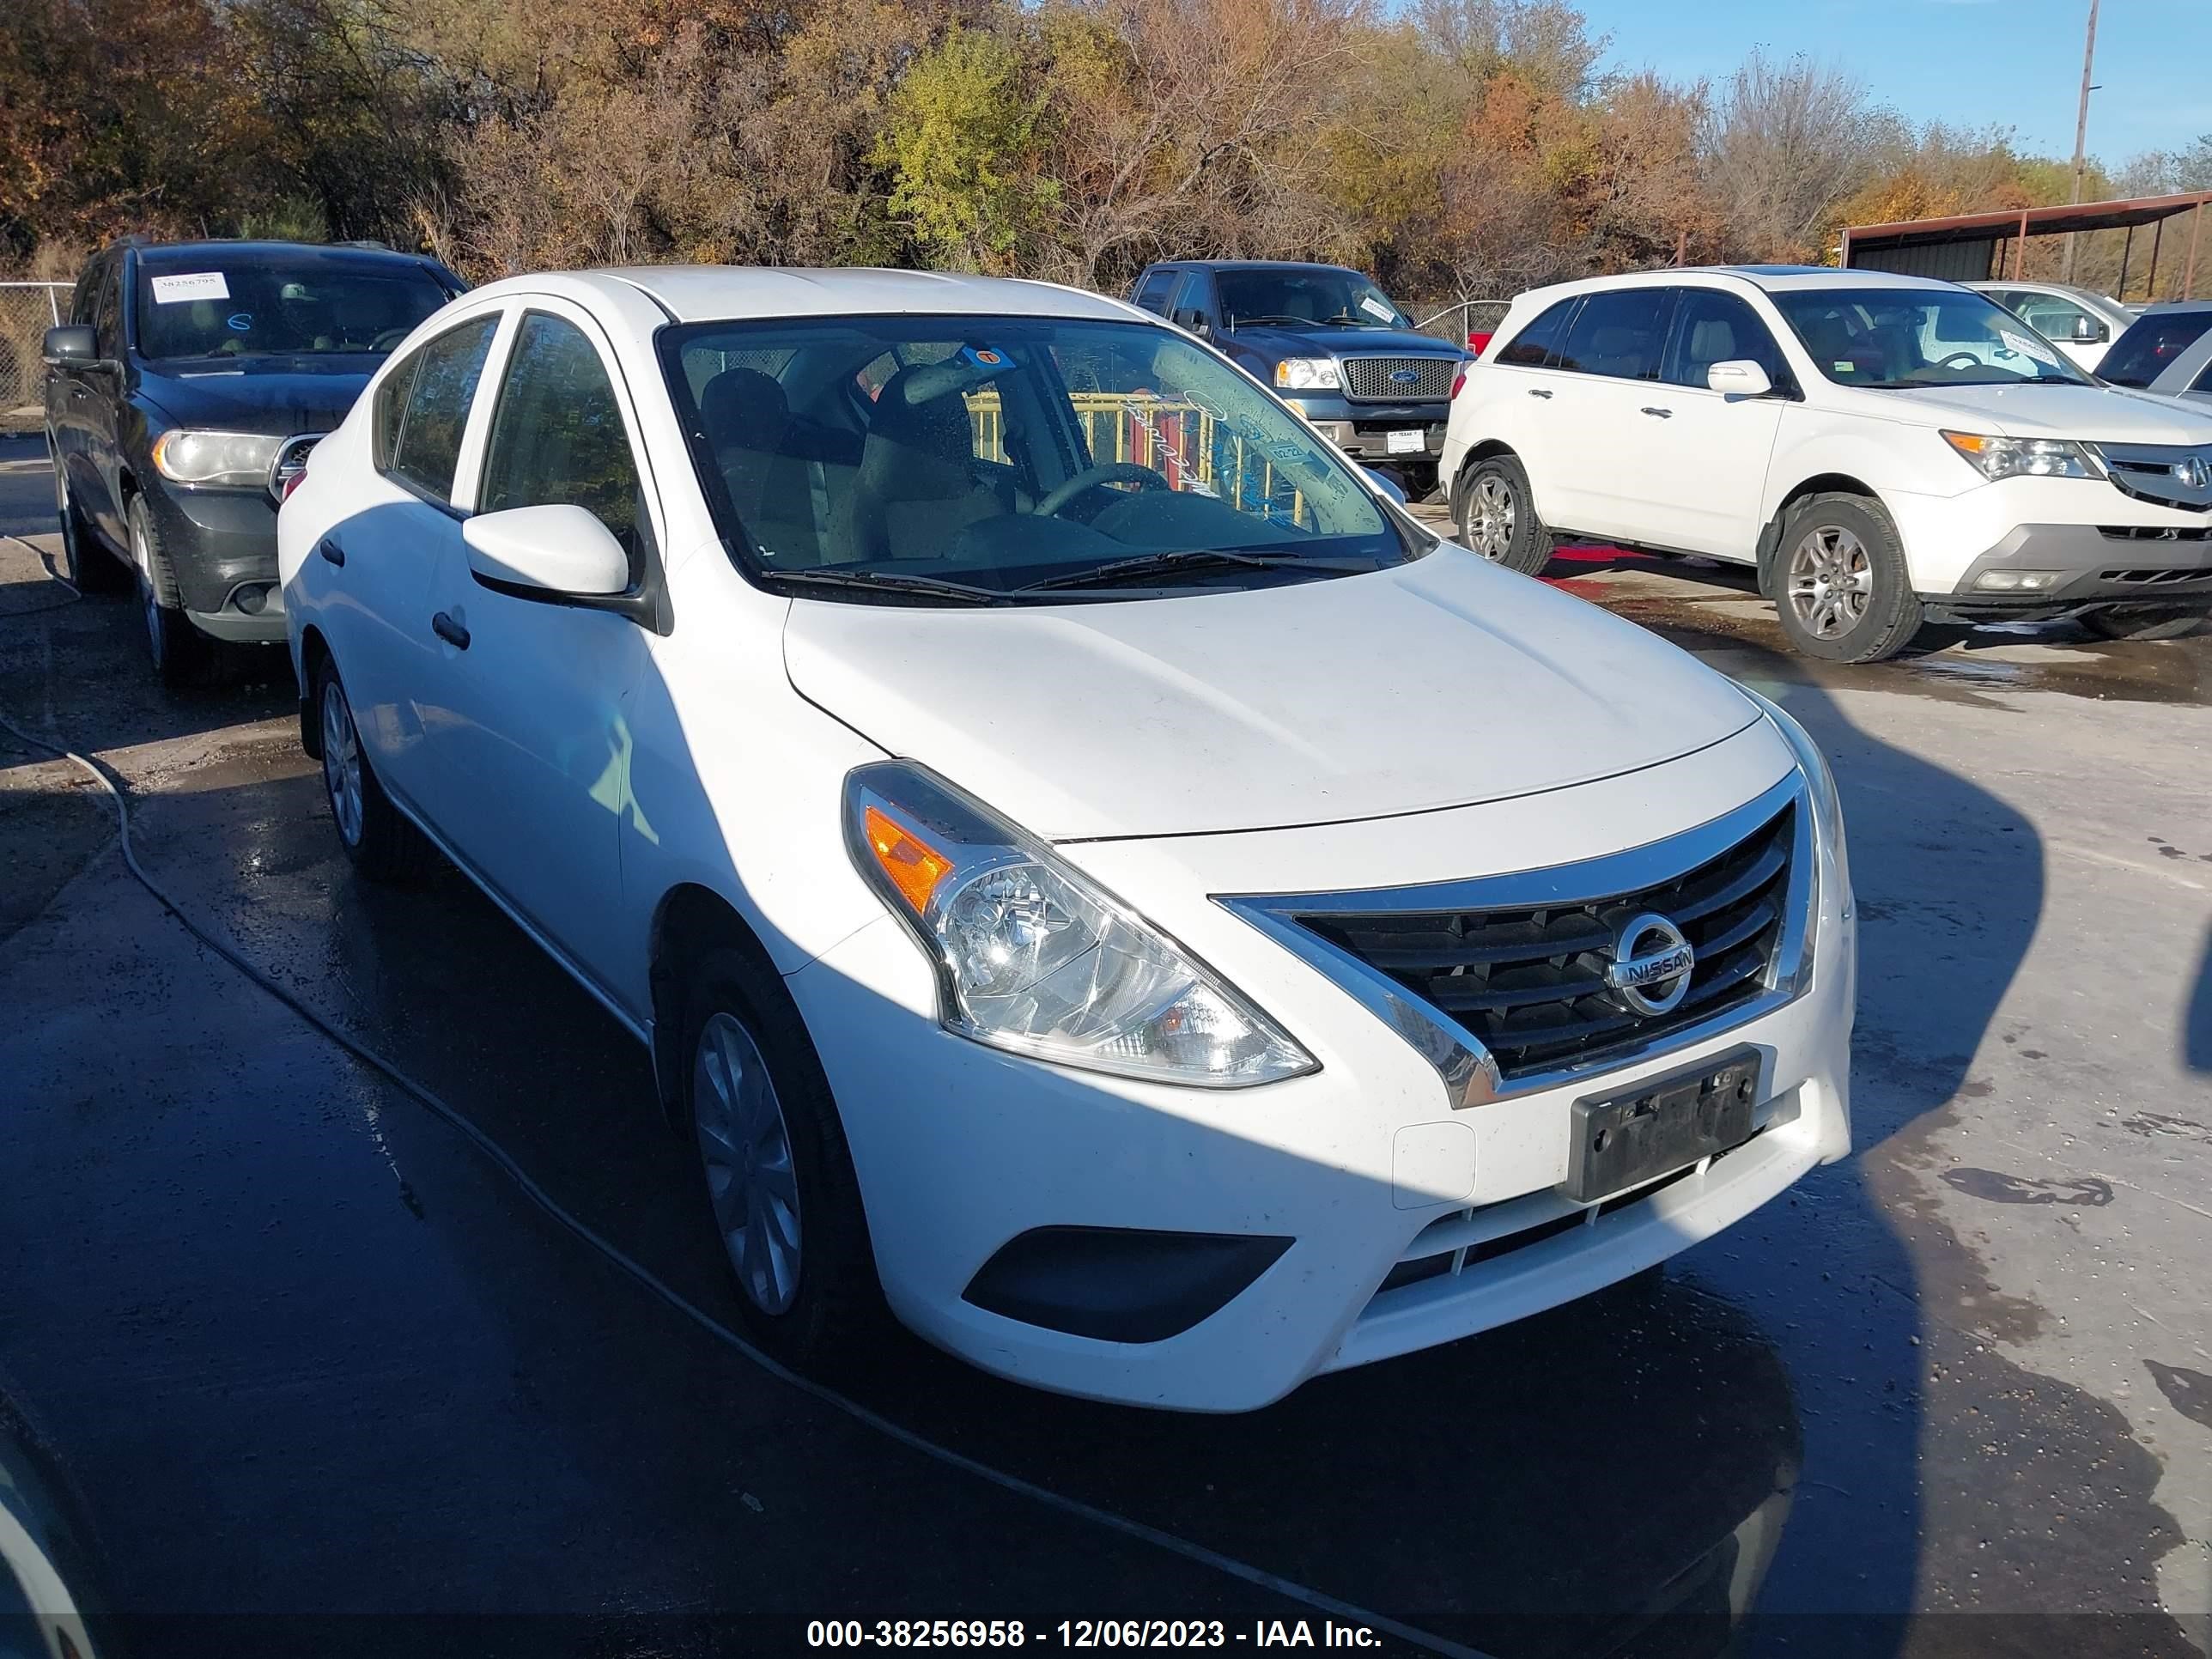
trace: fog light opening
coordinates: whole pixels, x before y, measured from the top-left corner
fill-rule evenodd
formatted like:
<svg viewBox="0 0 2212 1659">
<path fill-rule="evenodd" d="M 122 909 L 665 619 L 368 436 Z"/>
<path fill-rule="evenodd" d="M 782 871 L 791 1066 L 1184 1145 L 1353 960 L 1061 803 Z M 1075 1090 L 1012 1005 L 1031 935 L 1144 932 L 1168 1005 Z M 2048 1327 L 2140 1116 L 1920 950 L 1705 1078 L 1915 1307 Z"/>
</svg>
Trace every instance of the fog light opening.
<svg viewBox="0 0 2212 1659">
<path fill-rule="evenodd" d="M 2057 586 L 2063 573 L 2046 571 L 1993 570 L 1982 574 L 1974 585 L 1978 591 L 2004 592 L 2031 592 L 2047 591 Z"/>
<path fill-rule="evenodd" d="M 232 603 L 237 611 L 246 616 L 258 616 L 266 609 L 271 585 L 264 583 L 245 584 L 234 592 Z"/>
</svg>

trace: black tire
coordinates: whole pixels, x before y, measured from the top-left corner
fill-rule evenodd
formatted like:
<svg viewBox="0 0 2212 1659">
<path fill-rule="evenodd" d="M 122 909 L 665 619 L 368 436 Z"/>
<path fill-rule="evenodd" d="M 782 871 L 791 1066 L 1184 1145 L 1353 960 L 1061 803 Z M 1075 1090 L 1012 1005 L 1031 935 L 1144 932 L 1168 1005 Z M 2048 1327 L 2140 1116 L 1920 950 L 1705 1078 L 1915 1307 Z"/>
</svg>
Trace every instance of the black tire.
<svg viewBox="0 0 2212 1659">
<path fill-rule="evenodd" d="M 185 615 L 158 528 L 142 495 L 132 498 L 127 514 L 143 625 L 151 663 L 158 679 L 166 688 L 177 689 L 204 684 L 210 676 L 216 659 L 215 641 L 195 627 Z"/>
<path fill-rule="evenodd" d="M 1556 543 L 1536 513 L 1526 471 L 1513 454 L 1503 453 L 1486 458 L 1462 471 L 1452 502 L 1457 543 L 1474 553 L 1523 574 L 1538 574 L 1548 565 Z"/>
<path fill-rule="evenodd" d="M 63 550 L 63 574 L 69 583 L 82 593 L 125 592 L 131 585 L 128 568 L 103 548 L 74 502 L 60 458 L 49 441 L 49 453 L 54 467 L 57 510 Z"/>
<path fill-rule="evenodd" d="M 2085 611 L 2077 618 L 2087 630 L 2111 641 L 2160 641 L 2184 637 L 2195 632 L 2207 621 L 2207 612 L 2201 608 L 2149 605 L 2142 606 L 2124 605 Z"/>
<path fill-rule="evenodd" d="M 1784 513 L 1775 556 L 1773 592 L 1784 634 L 1799 652 L 1814 658 L 1846 663 L 1868 663 L 1892 657 L 1909 645 L 1922 626 L 1923 608 L 1913 589 L 1896 528 L 1879 502 L 1863 495 L 1830 492 L 1803 498 Z"/>
<path fill-rule="evenodd" d="M 332 658 L 324 657 L 313 678 L 313 708 L 321 729 L 325 797 L 342 846 L 354 868 L 368 880 L 390 884 L 410 884 L 421 879 L 433 863 L 435 849 L 420 830 L 392 804 L 362 748 L 346 693 Z"/>
<path fill-rule="evenodd" d="M 857 1178 L 827 1078 L 796 1007 L 778 979 L 744 952 L 722 948 L 705 953 L 690 972 L 682 1019 L 682 1120 L 698 1152 L 708 1215 L 729 1268 L 744 1323 L 760 1348 L 793 1369 L 818 1374 L 842 1370 L 873 1346 L 886 1316 Z M 743 1168 L 716 1075 L 741 1077 L 755 1060 L 762 1064 L 787 1156 L 781 1167 L 772 1155 L 772 1134 L 754 1138 Z M 795 1243 L 788 1279 L 763 1273 L 729 1224 L 757 1229 L 746 1195 L 778 1167 L 787 1170 L 794 1202 L 787 1218 L 780 1204 L 755 1242 L 785 1234 Z M 710 1126 L 719 1121 L 726 1127 L 719 1139 Z"/>
</svg>

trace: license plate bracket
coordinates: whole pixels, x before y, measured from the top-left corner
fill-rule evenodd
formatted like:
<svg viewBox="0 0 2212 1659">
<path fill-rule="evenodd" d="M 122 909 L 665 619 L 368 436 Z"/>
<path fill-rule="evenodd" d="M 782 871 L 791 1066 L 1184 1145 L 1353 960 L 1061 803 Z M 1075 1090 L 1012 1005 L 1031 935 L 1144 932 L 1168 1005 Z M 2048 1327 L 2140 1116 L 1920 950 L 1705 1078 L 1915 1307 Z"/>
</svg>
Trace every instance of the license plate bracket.
<svg viewBox="0 0 2212 1659">
<path fill-rule="evenodd" d="M 1680 1170 L 1746 1141 L 1752 1133 L 1761 1068 L 1758 1050 L 1745 1048 L 1676 1074 L 1648 1082 L 1625 1094 L 1577 1100 L 1571 1108 L 1571 1145 L 1565 1196 L 1577 1202 L 1595 1202 Z"/>
<path fill-rule="evenodd" d="M 1418 453 L 1425 450 L 1426 444 L 1426 433 L 1420 429 L 1393 429 L 1385 434 L 1386 452 L 1392 454 Z"/>
</svg>

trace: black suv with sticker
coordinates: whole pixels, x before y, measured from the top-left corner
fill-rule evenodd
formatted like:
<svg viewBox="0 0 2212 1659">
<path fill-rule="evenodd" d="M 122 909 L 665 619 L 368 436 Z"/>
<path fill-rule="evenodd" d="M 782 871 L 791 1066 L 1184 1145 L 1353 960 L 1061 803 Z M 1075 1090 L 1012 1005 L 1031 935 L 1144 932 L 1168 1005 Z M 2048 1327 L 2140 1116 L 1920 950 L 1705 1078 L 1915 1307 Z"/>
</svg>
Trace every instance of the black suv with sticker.
<svg viewBox="0 0 2212 1659">
<path fill-rule="evenodd" d="M 1433 487 L 1455 382 L 1469 353 L 1448 341 L 1421 332 L 1369 277 L 1350 269 L 1326 264 L 1252 261 L 1177 261 L 1151 265 L 1139 274 L 1128 299 L 1203 337 L 1300 411 L 1353 460 L 1395 475 L 1409 495 L 1425 495 Z"/>
<path fill-rule="evenodd" d="M 317 437 L 335 428 L 385 357 L 422 320 L 465 289 L 461 280 L 436 260 L 369 245 L 325 246 L 234 241 L 159 245 L 128 239 L 94 255 L 76 284 L 69 321 L 45 336 L 46 430 L 70 579 L 86 590 L 137 586 L 155 668 L 169 684 L 194 679 L 210 659 L 210 640 L 282 644 L 286 629 L 276 572 L 276 507 Z"/>
</svg>

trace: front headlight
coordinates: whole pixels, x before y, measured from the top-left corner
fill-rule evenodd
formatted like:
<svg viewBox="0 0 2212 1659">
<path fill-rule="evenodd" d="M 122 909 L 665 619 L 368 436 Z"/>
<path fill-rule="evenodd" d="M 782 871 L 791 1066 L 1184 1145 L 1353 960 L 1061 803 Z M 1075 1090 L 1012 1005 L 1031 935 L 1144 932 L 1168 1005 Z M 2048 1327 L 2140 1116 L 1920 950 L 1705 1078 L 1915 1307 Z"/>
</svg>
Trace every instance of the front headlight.
<svg viewBox="0 0 2212 1659">
<path fill-rule="evenodd" d="M 213 487 L 264 489 L 283 439 L 279 437 L 210 430 L 173 428 L 160 434 L 152 448 L 153 463 L 162 476 L 179 483 Z"/>
<path fill-rule="evenodd" d="M 899 761 L 855 769 L 846 783 L 846 837 L 855 866 L 920 941 L 938 971 L 940 1019 L 948 1030 L 980 1042 L 1066 1065 L 1204 1087 L 1234 1088 L 1265 1083 L 1318 1069 L 1315 1059 L 1232 987 L 1039 842 L 922 768 Z"/>
<path fill-rule="evenodd" d="M 1760 708 L 1790 748 L 1807 782 L 1818 843 L 1826 854 L 1825 877 L 1832 877 L 1847 905 L 1850 893 L 1845 834 L 1839 797 L 1832 772 L 1821 750 L 1802 724 L 1776 703 L 1746 686 L 1738 687 Z"/>
<path fill-rule="evenodd" d="M 1275 383 L 1278 387 L 1297 390 L 1340 390 L 1342 383 L 1339 366 L 1333 359 L 1288 359 L 1278 362 L 1275 370 Z"/>
<path fill-rule="evenodd" d="M 2069 441 L 2011 438 L 1945 430 L 1941 434 L 1951 447 L 1988 479 L 1995 481 L 2014 477 L 2100 478 L 2106 476 L 2100 465 L 2082 445 Z"/>
</svg>

